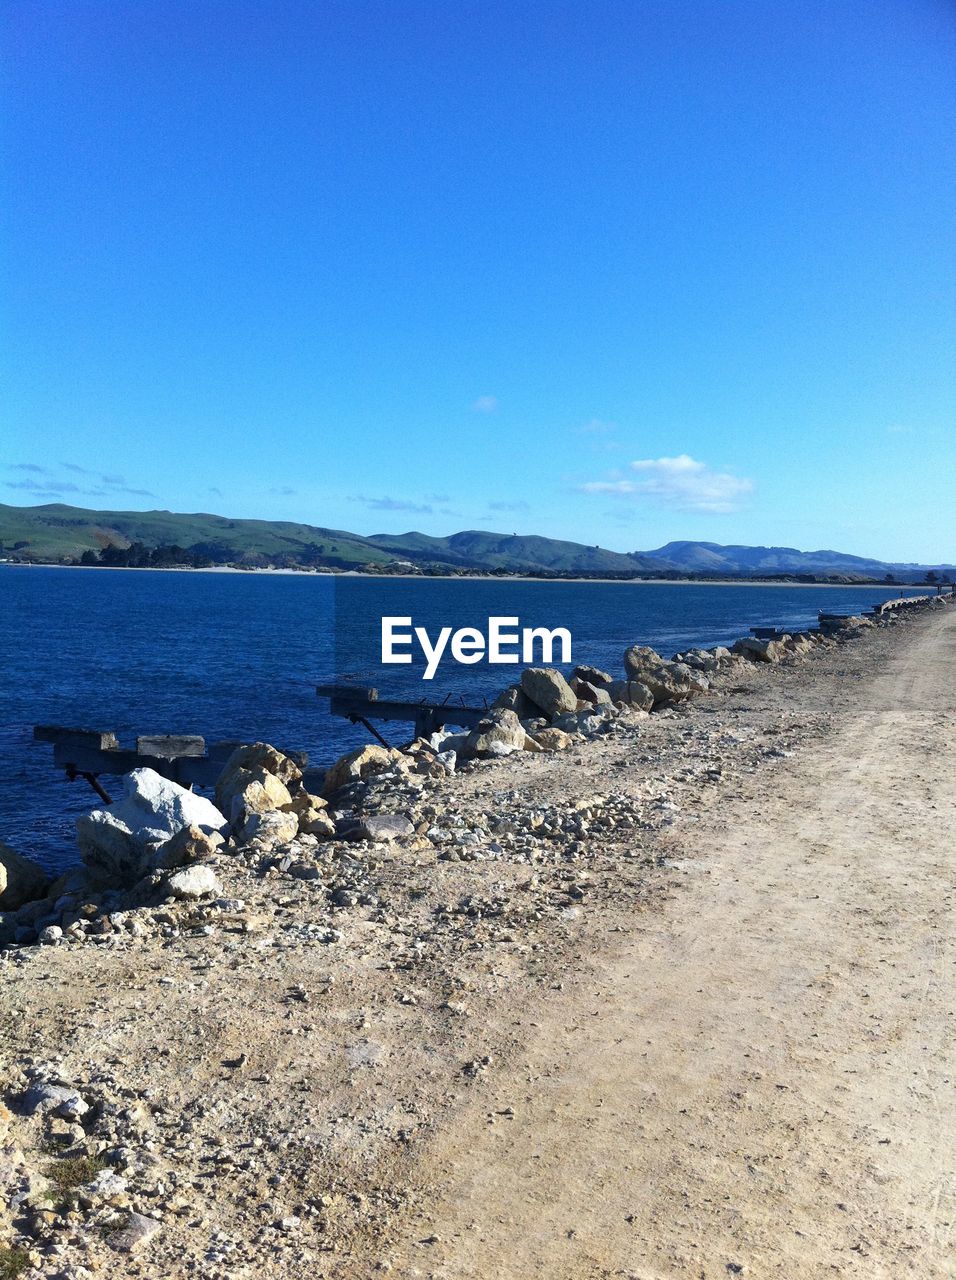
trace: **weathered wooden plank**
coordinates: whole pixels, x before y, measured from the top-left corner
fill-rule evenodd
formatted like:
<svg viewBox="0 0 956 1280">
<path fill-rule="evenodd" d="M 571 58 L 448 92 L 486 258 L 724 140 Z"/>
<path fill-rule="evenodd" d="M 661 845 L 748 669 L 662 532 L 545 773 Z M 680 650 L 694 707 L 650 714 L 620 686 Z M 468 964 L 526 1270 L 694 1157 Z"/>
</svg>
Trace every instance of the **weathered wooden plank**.
<svg viewBox="0 0 956 1280">
<path fill-rule="evenodd" d="M 205 786 L 214 785 L 222 771 L 222 760 L 213 760 L 206 756 L 172 758 L 142 754 L 132 749 L 100 750 L 80 744 L 55 743 L 53 753 L 54 763 L 57 767 L 107 776 L 121 776 L 139 768 L 150 768 L 161 775 L 184 786 L 198 785 Z"/>
<path fill-rule="evenodd" d="M 357 702 L 364 702 L 377 701 L 379 696 L 377 688 L 365 686 L 337 685 L 317 685 L 316 690 L 317 696 L 331 698 L 348 697 Z"/>
<path fill-rule="evenodd" d="M 136 750 L 138 754 L 165 758 L 196 757 L 205 755 L 205 742 L 202 736 L 194 735 L 141 735 L 136 737 Z"/>
<path fill-rule="evenodd" d="M 52 743 L 69 743 L 104 750 L 116 749 L 119 745 L 116 735 L 110 732 L 54 725 L 35 725 L 33 732 L 34 741 Z"/>
<path fill-rule="evenodd" d="M 488 714 L 487 707 L 466 706 L 448 702 L 436 703 L 425 700 L 407 701 L 380 699 L 377 689 L 344 685 L 318 685 L 316 691 L 318 696 L 329 699 L 331 714 L 343 717 L 355 723 L 365 723 L 368 728 L 371 720 L 394 721 L 413 723 L 417 736 L 426 736 L 448 724 L 471 729 Z"/>
</svg>

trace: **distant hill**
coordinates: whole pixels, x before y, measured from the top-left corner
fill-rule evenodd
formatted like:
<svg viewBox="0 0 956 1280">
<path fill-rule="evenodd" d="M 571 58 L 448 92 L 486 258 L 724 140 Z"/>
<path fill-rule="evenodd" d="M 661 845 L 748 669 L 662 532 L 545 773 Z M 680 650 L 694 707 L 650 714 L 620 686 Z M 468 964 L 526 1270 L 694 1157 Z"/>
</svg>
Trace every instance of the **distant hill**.
<svg viewBox="0 0 956 1280">
<path fill-rule="evenodd" d="M 788 547 L 725 545 L 707 542 L 673 541 L 655 550 L 644 552 L 643 556 L 652 562 L 693 573 L 745 575 L 788 574 L 832 575 L 837 574 L 882 577 L 889 573 L 896 575 L 925 574 L 928 568 L 953 573 L 953 564 L 933 566 L 886 562 L 831 550 L 804 552 Z"/>
<path fill-rule="evenodd" d="M 58 504 L 22 508 L 0 505 L 0 542 L 8 555 L 13 548 L 21 559 L 65 561 L 77 559 L 86 551 L 97 552 L 108 546 L 126 548 L 137 541 L 147 546 L 174 545 L 197 552 L 214 563 L 255 563 L 286 558 L 297 563 L 342 567 L 388 562 L 392 557 L 366 539 L 343 531 L 287 522 L 234 519 L 206 513 L 183 514 L 166 511 L 130 512 L 89 510 Z"/>
<path fill-rule="evenodd" d="M 104 560 L 110 563 L 158 564 L 191 563 L 297 566 L 308 568 L 399 570 L 410 565 L 424 571 L 474 571 L 597 576 L 813 576 L 860 580 L 893 576 L 921 579 L 929 568 L 956 577 L 956 566 L 894 564 L 832 551 L 802 552 L 793 548 L 728 546 L 705 542 L 673 541 L 653 551 L 626 553 L 546 537 L 469 530 L 438 538 L 416 532 L 365 536 L 326 527 L 288 522 L 236 519 L 205 513 L 103 511 L 53 504 L 25 508 L 0 505 L 0 558 L 37 562 L 70 563 Z"/>
<path fill-rule="evenodd" d="M 661 565 L 638 553 L 628 554 L 615 552 L 600 548 L 537 536 L 508 535 L 472 530 L 440 538 L 417 533 L 398 535 L 374 535 L 368 540 L 381 548 L 414 560 L 428 558 L 437 562 L 490 569 L 509 569 L 523 567 L 566 573 L 634 573 L 642 570 L 657 571 Z"/>
</svg>

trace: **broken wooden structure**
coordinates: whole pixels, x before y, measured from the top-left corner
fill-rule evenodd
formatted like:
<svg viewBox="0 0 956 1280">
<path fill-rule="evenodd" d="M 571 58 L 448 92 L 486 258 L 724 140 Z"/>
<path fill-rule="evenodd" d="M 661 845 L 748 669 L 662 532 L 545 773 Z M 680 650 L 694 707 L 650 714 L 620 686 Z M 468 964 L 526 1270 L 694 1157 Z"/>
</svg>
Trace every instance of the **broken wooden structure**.
<svg viewBox="0 0 956 1280">
<path fill-rule="evenodd" d="M 197 735 L 139 735 L 134 748 L 122 747 L 114 732 L 74 728 L 52 725 L 34 726 L 34 741 L 50 743 L 53 747 L 54 764 L 64 770 L 68 779 L 84 778 L 107 805 L 113 801 L 99 782 L 100 776 L 121 776 L 139 768 L 149 768 L 184 787 L 214 787 L 230 755 L 243 743 L 232 741 L 214 743 L 207 748 L 204 739 Z M 325 770 L 308 769 L 308 757 L 302 752 L 285 752 L 303 768 L 306 788 L 321 789 Z"/>
<path fill-rule="evenodd" d="M 347 718 L 352 724 L 360 723 L 384 745 L 390 745 L 370 721 L 395 721 L 413 724 L 415 736 L 426 738 L 447 724 L 471 730 L 489 713 L 487 704 L 479 707 L 453 701 L 450 696 L 441 702 L 427 700 L 407 701 L 380 699 L 376 688 L 347 685 L 319 685 L 316 689 L 317 696 L 329 699 L 331 714 Z"/>
</svg>

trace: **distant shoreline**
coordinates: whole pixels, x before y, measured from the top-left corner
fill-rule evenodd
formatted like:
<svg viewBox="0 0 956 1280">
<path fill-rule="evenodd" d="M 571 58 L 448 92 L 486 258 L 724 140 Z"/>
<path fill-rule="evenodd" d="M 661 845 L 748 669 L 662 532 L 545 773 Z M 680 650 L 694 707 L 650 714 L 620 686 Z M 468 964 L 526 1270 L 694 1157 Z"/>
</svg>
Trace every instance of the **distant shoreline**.
<svg viewBox="0 0 956 1280">
<path fill-rule="evenodd" d="M 666 586 L 689 587 L 712 586 L 823 589 L 848 590 L 855 589 L 897 591 L 931 587 L 937 584 L 913 583 L 804 582 L 800 581 L 732 578 L 726 579 L 611 578 L 559 576 L 547 578 L 529 575 L 457 574 L 419 574 L 373 573 L 350 570 L 335 572 L 264 567 L 241 569 L 230 566 L 211 566 L 196 568 L 187 566 L 167 567 L 43 564 L 0 562 L 0 568 L 25 569 L 74 570 L 92 572 L 176 573 L 195 574 L 225 574 L 241 576 L 285 576 L 303 578 L 399 580 L 404 581 L 478 581 L 552 584 L 556 583 L 662 587 Z"/>
</svg>

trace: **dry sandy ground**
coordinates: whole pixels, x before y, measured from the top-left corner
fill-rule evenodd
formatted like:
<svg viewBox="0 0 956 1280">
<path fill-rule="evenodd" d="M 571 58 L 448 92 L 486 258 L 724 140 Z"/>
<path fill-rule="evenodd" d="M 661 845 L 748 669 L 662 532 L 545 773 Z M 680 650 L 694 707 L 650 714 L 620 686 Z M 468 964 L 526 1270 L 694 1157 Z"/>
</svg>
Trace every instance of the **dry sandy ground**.
<svg viewBox="0 0 956 1280">
<path fill-rule="evenodd" d="M 956 617 L 950 612 L 898 649 L 882 673 L 863 682 L 845 722 L 777 780 L 775 795 L 758 788 L 718 814 L 685 861 L 686 884 L 659 913 L 649 913 L 537 1012 L 519 1070 L 495 1083 L 435 1142 L 425 1173 L 436 1192 L 414 1234 L 439 1238 L 426 1249 L 405 1242 L 398 1273 L 453 1278 L 515 1278 L 787 1276 L 956 1276 L 956 1114 L 953 1001 L 956 774 Z M 487 1124 L 497 1105 L 515 1105 L 514 1119 Z"/>
<path fill-rule="evenodd" d="M 596 827 L 579 849 L 542 843 L 537 860 L 446 861 L 429 845 L 369 854 L 340 849 L 314 882 L 223 864 L 228 895 L 246 900 L 241 922 L 218 921 L 117 946 L 34 948 L 5 954 L 0 971 L 0 1089 L 13 1107 L 30 1059 L 54 1059 L 131 1152 L 128 1208 L 156 1217 L 162 1230 L 136 1255 L 117 1254 L 100 1211 L 67 1213 L 37 1231 L 34 1276 L 372 1280 L 379 1274 L 452 1280 L 715 1280 L 720 1277 L 953 1277 L 954 1154 L 953 1031 L 956 609 L 947 608 L 782 667 L 745 666 L 711 696 L 572 753 L 513 758 L 457 775 L 431 797 L 443 821 L 488 826 L 488 815 L 611 794 L 624 825 Z M 373 889 L 378 907 L 330 907 L 331 890 L 346 875 Z M 49 1134 L 14 1115 L 11 1135 L 40 1169 Z M 334 923 L 334 941 L 308 935 Z"/>
</svg>

